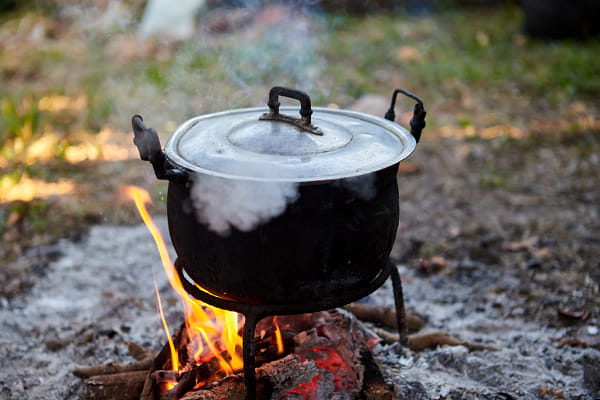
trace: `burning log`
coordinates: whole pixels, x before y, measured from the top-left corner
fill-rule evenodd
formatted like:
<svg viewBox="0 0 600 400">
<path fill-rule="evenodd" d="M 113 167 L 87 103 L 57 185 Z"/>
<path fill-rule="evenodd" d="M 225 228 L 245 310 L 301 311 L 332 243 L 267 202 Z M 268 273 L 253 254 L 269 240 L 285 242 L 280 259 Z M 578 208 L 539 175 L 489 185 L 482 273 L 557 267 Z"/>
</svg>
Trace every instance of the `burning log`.
<svg viewBox="0 0 600 400">
<path fill-rule="evenodd" d="M 183 400 L 245 400 L 245 390 L 243 376 L 241 375 L 234 375 L 226 378 L 219 382 L 219 384 L 204 390 L 200 390 L 189 393 L 180 399 Z M 266 400 L 271 398 L 271 394 L 268 386 L 262 381 L 258 380 L 256 388 L 257 388 L 256 397 L 257 400 Z"/>
<path fill-rule="evenodd" d="M 277 335 L 272 327 L 273 319 L 264 318 L 256 327 L 256 343 L 257 359 L 264 358 L 265 362 L 257 368 L 257 399 L 281 398 L 294 394 L 304 395 L 309 394 L 314 398 L 329 398 L 331 393 L 338 390 L 350 394 L 359 394 L 363 388 L 363 369 L 361 346 L 366 347 L 364 335 L 355 335 L 356 330 L 361 330 L 357 322 L 344 312 L 329 311 L 327 312 L 278 317 L 280 340 L 273 340 Z M 167 370 L 155 369 L 151 375 L 152 389 L 146 387 L 141 395 L 141 400 L 151 400 L 161 390 L 160 386 L 176 382 L 177 385 L 159 395 L 161 400 L 179 399 L 188 400 L 202 400 L 223 399 L 228 400 L 245 399 L 245 388 L 242 374 L 231 375 L 222 379 L 222 372 L 216 362 L 213 366 L 210 362 L 199 365 L 184 373 Z M 366 399 L 385 398 L 389 397 L 376 397 L 378 393 L 385 393 L 386 387 L 381 377 L 381 382 L 368 382 L 368 392 L 374 394 Z M 187 336 L 183 331 L 187 328 L 183 327 L 172 337 L 176 347 L 180 349 Z M 168 352 L 163 349 L 153 365 L 169 365 Z M 294 352 L 283 357 L 277 347 Z"/>
<path fill-rule="evenodd" d="M 359 320 L 380 324 L 395 329 L 399 328 L 398 327 L 395 308 L 391 306 L 386 307 L 382 306 L 359 303 L 354 302 L 342 307 L 356 316 Z M 422 327 L 423 323 L 420 317 L 414 314 L 406 312 L 406 324 L 409 331 L 419 331 Z"/>
<path fill-rule="evenodd" d="M 221 378 L 222 376 L 217 374 L 219 369 L 215 362 L 206 362 L 180 374 L 178 371 L 154 371 L 151 375 L 152 379 L 157 383 L 177 383 L 174 387 L 161 395 L 161 400 L 177 400 L 181 398 L 187 393 L 193 390 L 194 387 L 200 384 L 203 386 L 208 385 Z"/>
<path fill-rule="evenodd" d="M 361 394 L 365 400 L 384 399 L 393 399 L 393 388 L 386 383 L 366 344 L 373 336 L 364 331 L 358 322 L 343 311 L 330 311 L 319 313 L 280 317 L 281 342 L 274 340 L 275 334 L 269 320 L 265 319 L 257 331 L 257 350 L 263 349 L 263 357 L 268 360 L 257 368 L 257 400 L 286 397 L 290 395 L 311 396 L 315 398 L 327 398 L 334 392 L 341 391 L 348 394 Z M 86 378 L 79 400 L 97 399 L 184 400 L 230 400 L 245 399 L 244 379 L 241 373 L 225 377 L 216 357 L 209 361 L 182 372 L 168 369 L 171 365 L 169 344 L 167 343 L 152 362 L 149 358 L 129 364 L 111 363 L 78 369 L 74 373 L 78 376 Z M 172 340 L 177 348 L 184 349 L 188 343 L 185 325 L 182 325 L 173 336 Z M 283 356 L 276 349 L 284 343 L 283 348 L 294 353 Z"/>
</svg>

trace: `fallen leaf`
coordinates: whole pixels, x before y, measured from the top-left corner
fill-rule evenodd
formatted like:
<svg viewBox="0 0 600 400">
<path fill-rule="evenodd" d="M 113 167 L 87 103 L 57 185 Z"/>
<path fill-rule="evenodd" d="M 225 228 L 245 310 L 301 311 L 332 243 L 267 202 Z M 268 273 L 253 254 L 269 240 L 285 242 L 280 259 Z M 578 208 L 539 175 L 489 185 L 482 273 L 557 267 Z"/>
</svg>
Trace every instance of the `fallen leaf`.
<svg viewBox="0 0 600 400">
<path fill-rule="evenodd" d="M 557 308 L 557 315 L 561 318 L 567 320 L 584 320 L 588 318 L 590 314 L 588 311 L 574 311 L 561 308 Z"/>
</svg>

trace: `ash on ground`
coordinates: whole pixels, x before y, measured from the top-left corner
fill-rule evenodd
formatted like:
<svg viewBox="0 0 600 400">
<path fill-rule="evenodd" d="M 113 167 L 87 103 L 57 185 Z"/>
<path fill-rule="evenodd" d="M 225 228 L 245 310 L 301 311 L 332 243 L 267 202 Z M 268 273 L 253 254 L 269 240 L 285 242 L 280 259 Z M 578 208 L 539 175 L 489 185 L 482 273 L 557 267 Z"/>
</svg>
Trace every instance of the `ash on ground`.
<svg viewBox="0 0 600 400">
<path fill-rule="evenodd" d="M 134 227 L 100 226 L 92 228 L 88 236 L 80 241 L 63 241 L 49 248 L 37 249 L 36 257 L 46 253 L 53 254 L 53 260 L 37 273 L 36 284 L 28 293 L 2 302 L 0 310 L 0 368 L 3 372 L 0 381 L 0 396 L 9 399 L 76 399 L 82 382 L 71 374 L 74 368 L 113 361 L 134 361 L 128 354 L 127 345 L 130 340 L 157 352 L 167 340 L 156 310 L 153 273 L 163 297 L 168 322 L 174 327 L 180 325 L 182 316 L 178 302 L 169 286 L 152 239 L 144 225 Z M 548 327 L 528 317 L 506 293 L 519 285 L 520 278 L 497 268 L 488 268 L 481 264 L 451 268 L 435 275 L 424 276 L 412 268 L 400 265 L 408 308 L 414 310 L 426 319 L 424 330 L 442 329 L 465 340 L 493 344 L 499 351 L 468 351 L 465 347 L 459 346 L 412 352 L 395 345 L 379 345 L 375 353 L 388 381 L 394 384 L 400 399 L 535 399 L 540 398 L 597 399 L 599 351 L 557 343 L 555 339 L 564 338 L 569 328 Z M 364 300 L 380 304 L 393 304 L 390 282 Z M 165 232 L 166 220 L 162 218 L 157 221 Z M 503 285 L 504 291 L 490 289 Z M 595 333 L 588 323 L 588 334 Z"/>
</svg>

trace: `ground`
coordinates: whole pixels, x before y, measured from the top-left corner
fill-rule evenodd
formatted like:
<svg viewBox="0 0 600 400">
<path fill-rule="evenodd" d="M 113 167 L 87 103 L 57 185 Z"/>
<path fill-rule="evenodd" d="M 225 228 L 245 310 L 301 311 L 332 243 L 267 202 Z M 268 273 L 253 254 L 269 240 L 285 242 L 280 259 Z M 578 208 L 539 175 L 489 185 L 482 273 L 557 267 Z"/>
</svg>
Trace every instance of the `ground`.
<svg viewBox="0 0 600 400">
<path fill-rule="evenodd" d="M 433 282 L 450 281 L 478 287 L 466 312 L 477 312 L 477 299 L 492 292 L 503 300 L 493 307 L 503 318 L 516 317 L 562 331 L 564 342 L 576 347 L 597 347 L 599 319 L 600 249 L 599 183 L 600 79 L 596 68 L 600 42 L 596 37 L 582 41 L 546 41 L 530 39 L 521 33 L 522 13 L 516 5 L 480 8 L 454 7 L 417 15 L 376 13 L 365 16 L 311 13 L 274 6 L 244 13 L 204 9 L 194 38 L 181 42 L 159 39 L 140 40 L 134 33 L 142 13 L 141 2 L 110 2 L 92 6 L 67 2 L 22 8 L 0 16 L 0 97 L 0 233 L 1 237 L 0 294 L 5 305 L 29 295 L 58 255 L 42 247 L 63 238 L 86 239 L 89 227 L 99 224 L 138 224 L 139 216 L 121 189 L 129 183 L 148 188 L 155 202 L 153 214 L 165 215 L 166 184 L 155 179 L 149 164 L 139 161 L 128 121 L 137 112 L 166 139 L 176 126 L 191 116 L 238 107 L 264 105 L 269 87 L 280 83 L 310 92 L 314 104 L 363 109 L 384 114 L 380 102 L 399 86 L 420 95 L 428 111 L 427 126 L 414 154 L 399 168 L 400 224 L 392 258 L 421 280 Z M 396 110 L 399 122 L 408 124 L 412 101 L 400 100 Z"/>
</svg>

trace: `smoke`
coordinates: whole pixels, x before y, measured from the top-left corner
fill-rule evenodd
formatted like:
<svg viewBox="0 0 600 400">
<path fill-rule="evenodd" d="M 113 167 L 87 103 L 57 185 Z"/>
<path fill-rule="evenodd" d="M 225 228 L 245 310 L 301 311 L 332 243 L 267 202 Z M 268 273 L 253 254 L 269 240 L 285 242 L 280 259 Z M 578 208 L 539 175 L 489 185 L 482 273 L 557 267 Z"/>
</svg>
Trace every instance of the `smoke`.
<svg viewBox="0 0 600 400">
<path fill-rule="evenodd" d="M 203 174 L 196 174 L 193 178 L 191 196 L 197 219 L 202 223 L 208 225 L 209 229 L 223 236 L 227 236 L 233 228 L 243 231 L 250 231 L 254 229 L 260 224 L 280 215 L 285 211 L 288 205 L 296 201 L 299 196 L 297 184 L 293 182 L 268 182 L 227 179 Z"/>
</svg>

